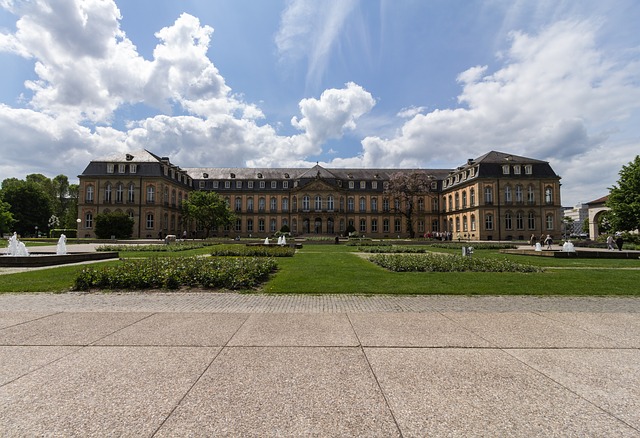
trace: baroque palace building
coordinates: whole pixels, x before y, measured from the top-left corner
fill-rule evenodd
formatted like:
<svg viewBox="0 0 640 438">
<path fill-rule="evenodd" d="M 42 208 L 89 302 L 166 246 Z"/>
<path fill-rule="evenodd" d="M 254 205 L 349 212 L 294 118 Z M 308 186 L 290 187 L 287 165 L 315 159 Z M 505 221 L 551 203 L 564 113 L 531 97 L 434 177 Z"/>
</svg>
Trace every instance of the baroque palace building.
<svg viewBox="0 0 640 438">
<path fill-rule="evenodd" d="M 97 214 L 109 212 L 124 212 L 134 220 L 133 238 L 155 238 L 166 234 L 202 236 L 196 225 L 182 220 L 181 205 L 194 190 L 214 191 L 222 196 L 236 215 L 235 223 L 214 233 L 219 236 L 266 237 L 287 226 L 293 235 L 345 235 L 350 225 L 358 232 L 369 237 L 408 237 L 406 219 L 396 211 L 403 208 L 400 201 L 386 192 L 390 177 L 397 172 L 425 172 L 431 179 L 430 190 L 414 199 L 413 227 L 417 236 L 434 235 L 467 240 L 528 240 L 531 235 L 551 235 L 559 239 L 561 231 L 562 211 L 560 196 L 560 178 L 552 169 L 548 162 L 492 151 L 453 169 L 361 169 L 325 168 L 319 165 L 308 168 L 183 168 L 146 150 L 94 159 L 79 177 L 80 183 L 78 210 L 79 224 L 78 237 L 95 237 L 94 226 Z"/>
</svg>

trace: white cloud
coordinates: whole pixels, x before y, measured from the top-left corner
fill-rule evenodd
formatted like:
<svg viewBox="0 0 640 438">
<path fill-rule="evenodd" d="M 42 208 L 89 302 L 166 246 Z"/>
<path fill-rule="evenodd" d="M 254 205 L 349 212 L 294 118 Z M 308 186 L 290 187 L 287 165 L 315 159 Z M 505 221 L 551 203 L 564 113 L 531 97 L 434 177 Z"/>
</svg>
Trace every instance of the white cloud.
<svg viewBox="0 0 640 438">
<path fill-rule="evenodd" d="M 463 106 L 455 109 L 435 110 L 426 114 L 417 114 L 403 124 L 397 135 L 388 138 L 368 137 L 363 140 L 362 165 L 390 167 L 412 162 L 433 165 L 439 163 L 458 163 L 465 157 L 475 157 L 489 150 L 500 150 L 550 160 L 560 175 L 574 165 L 593 158 L 593 151 L 611 141 L 612 127 L 627 119 L 640 108 L 640 88 L 636 79 L 640 70 L 637 62 L 616 60 L 596 48 L 597 27 L 588 21 L 575 22 L 563 21 L 550 26 L 535 36 L 517 32 L 511 34 L 512 44 L 503 61 L 503 67 L 491 74 L 485 66 L 473 67 L 457 76 L 463 88 L 458 100 Z M 633 157 L 628 145 L 617 159 L 627 161 Z M 609 175 L 622 164 L 610 162 Z"/>
<path fill-rule="evenodd" d="M 357 6 L 357 0 L 343 0 L 332 2 L 327 2 L 311 0 L 290 0 L 287 7 L 282 15 L 280 27 L 276 35 L 275 40 L 278 51 L 282 59 L 296 61 L 307 58 L 307 83 L 315 85 L 322 77 L 327 67 L 328 60 L 346 23 L 347 19 Z"/>
</svg>

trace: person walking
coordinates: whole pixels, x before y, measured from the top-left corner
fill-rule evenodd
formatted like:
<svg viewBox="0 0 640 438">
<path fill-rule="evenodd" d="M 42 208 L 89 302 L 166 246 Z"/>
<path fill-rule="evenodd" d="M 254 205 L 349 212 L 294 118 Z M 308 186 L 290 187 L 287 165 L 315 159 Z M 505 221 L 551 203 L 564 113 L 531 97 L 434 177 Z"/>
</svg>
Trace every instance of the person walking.
<svg viewBox="0 0 640 438">
<path fill-rule="evenodd" d="M 547 246 L 547 249 L 549 250 L 553 249 L 551 247 L 553 243 L 553 240 L 551 236 L 549 235 L 547 235 L 544 241 L 544 242 Z"/>
<path fill-rule="evenodd" d="M 614 244 L 614 240 L 612 235 L 609 235 L 607 238 L 606 242 L 607 244 L 607 249 L 611 251 L 614 251 L 615 249 Z"/>
</svg>

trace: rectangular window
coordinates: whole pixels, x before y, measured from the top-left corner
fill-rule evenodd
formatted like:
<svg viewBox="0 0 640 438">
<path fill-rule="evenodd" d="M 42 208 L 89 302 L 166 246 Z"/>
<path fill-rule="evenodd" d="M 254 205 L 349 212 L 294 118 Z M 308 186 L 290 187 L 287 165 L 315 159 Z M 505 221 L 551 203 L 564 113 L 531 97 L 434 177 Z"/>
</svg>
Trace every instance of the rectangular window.
<svg viewBox="0 0 640 438">
<path fill-rule="evenodd" d="M 271 181 L 271 187 L 272 189 L 276 189 L 277 187 L 277 181 Z"/>
<path fill-rule="evenodd" d="M 213 187 L 214 189 L 218 189 L 219 187 L 219 181 L 213 181 Z"/>
<path fill-rule="evenodd" d="M 508 175 L 510 172 L 510 166 L 508 165 L 503 165 L 502 168 L 502 172 L 504 175 Z"/>
<path fill-rule="evenodd" d="M 349 189 L 353 189 L 354 187 L 354 183 L 353 181 L 349 181 Z"/>
<path fill-rule="evenodd" d="M 493 230 L 493 215 L 489 214 L 488 213 L 485 217 L 485 229 L 488 230 Z"/>
<path fill-rule="evenodd" d="M 287 181 L 283 181 L 282 185 L 283 187 L 283 189 L 288 189 L 289 187 L 289 182 Z"/>
<path fill-rule="evenodd" d="M 389 231 L 389 221 L 388 219 L 384 219 L 383 222 L 383 232 L 388 233 Z"/>
<path fill-rule="evenodd" d="M 107 164 L 107 173 L 114 173 L 114 164 Z"/>
<path fill-rule="evenodd" d="M 525 165 L 525 174 L 530 175 L 532 174 L 532 165 Z"/>
<path fill-rule="evenodd" d="M 378 188 L 378 184 L 377 181 L 372 181 L 371 184 L 371 188 L 375 190 L 376 189 Z"/>
<path fill-rule="evenodd" d="M 364 219 L 360 219 L 360 233 L 365 233 L 366 231 L 366 220 Z"/>
<path fill-rule="evenodd" d="M 93 224 L 93 217 L 92 213 L 87 213 L 85 216 L 85 228 L 89 229 L 92 228 Z"/>
<path fill-rule="evenodd" d="M 521 173 L 521 166 L 519 165 L 515 165 L 513 168 L 514 174 L 516 175 L 520 175 Z"/>
<path fill-rule="evenodd" d="M 124 164 L 119 164 L 118 167 L 118 173 L 125 173 L 125 169 L 126 165 Z"/>
<path fill-rule="evenodd" d="M 260 189 L 264 189 L 265 187 L 265 181 L 260 181 L 259 183 L 259 187 Z"/>
<path fill-rule="evenodd" d="M 360 181 L 360 189 L 366 189 L 366 181 Z"/>
<path fill-rule="evenodd" d="M 205 187 L 205 181 L 199 181 L 199 187 L 200 189 L 204 189 Z"/>
<path fill-rule="evenodd" d="M 241 189 L 242 187 L 242 181 L 236 181 L 236 187 L 237 189 Z"/>
<path fill-rule="evenodd" d="M 401 220 L 399 219 L 395 219 L 394 224 L 394 229 L 396 233 L 400 233 L 401 231 Z"/>
<path fill-rule="evenodd" d="M 228 188 L 226 189 L 230 188 L 231 184 L 230 185 L 230 181 L 226 180 L 228 181 L 225 181 L 225 188 Z"/>
<path fill-rule="evenodd" d="M 248 181 L 248 187 L 249 189 L 253 189 L 254 185 L 254 182 L 252 181 Z"/>
<path fill-rule="evenodd" d="M 146 217 L 146 228 L 149 229 L 153 229 L 154 227 L 154 216 L 152 213 L 148 213 Z"/>
<path fill-rule="evenodd" d="M 378 228 L 377 223 L 379 222 L 375 218 L 371 220 L 371 231 L 372 233 L 376 233 L 378 232 Z"/>
<path fill-rule="evenodd" d="M 137 165 L 135 164 L 130 164 L 129 167 L 129 172 L 132 173 L 137 173 Z"/>
</svg>

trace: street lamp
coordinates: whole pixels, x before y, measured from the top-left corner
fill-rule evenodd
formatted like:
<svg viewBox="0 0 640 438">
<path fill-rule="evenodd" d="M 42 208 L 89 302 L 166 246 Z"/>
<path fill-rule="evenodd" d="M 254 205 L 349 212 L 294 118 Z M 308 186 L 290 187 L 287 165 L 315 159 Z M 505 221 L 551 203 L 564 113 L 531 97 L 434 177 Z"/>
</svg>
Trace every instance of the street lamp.
<svg viewBox="0 0 640 438">
<path fill-rule="evenodd" d="M 80 235 L 79 237 L 80 231 L 80 226 L 81 220 L 79 217 L 76 221 L 78 225 L 77 226 L 77 242 L 79 245 L 79 241 Z"/>
<path fill-rule="evenodd" d="M 35 226 L 35 233 L 37 239 L 39 237 L 38 232 L 38 226 Z"/>
</svg>

